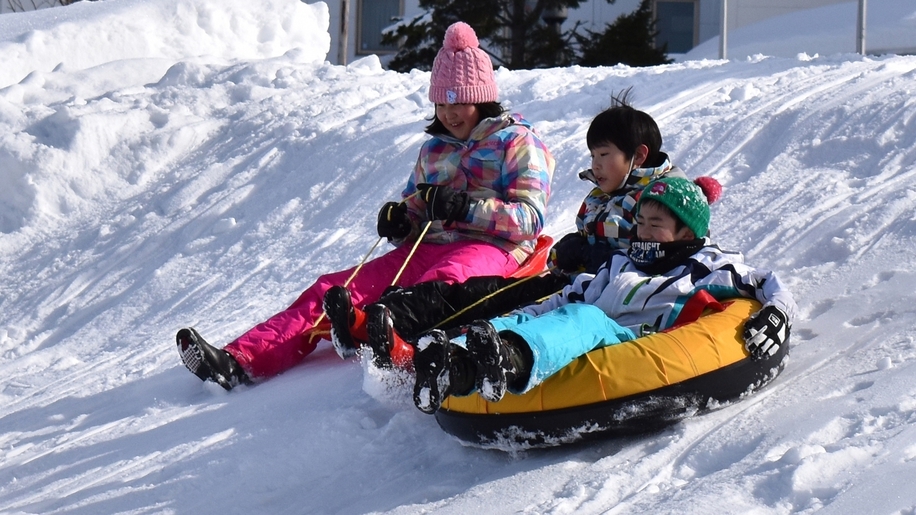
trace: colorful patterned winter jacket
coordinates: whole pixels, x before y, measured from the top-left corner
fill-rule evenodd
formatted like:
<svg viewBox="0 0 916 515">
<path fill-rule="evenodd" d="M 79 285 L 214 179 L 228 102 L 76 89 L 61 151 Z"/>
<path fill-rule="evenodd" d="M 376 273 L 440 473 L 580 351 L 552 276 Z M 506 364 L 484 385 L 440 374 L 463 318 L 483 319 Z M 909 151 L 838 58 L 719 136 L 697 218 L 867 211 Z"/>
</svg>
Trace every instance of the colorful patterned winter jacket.
<svg viewBox="0 0 916 515">
<path fill-rule="evenodd" d="M 671 164 L 667 154 L 660 152 L 656 161 L 657 165 L 634 169 L 630 173 L 624 186 L 610 193 L 605 193 L 598 187 L 593 188 L 584 199 L 577 214 L 576 221 L 577 231 L 563 236 L 551 252 L 549 266 L 557 271 L 561 270 L 560 263 L 564 261 L 563 252 L 584 253 L 578 257 L 580 264 L 578 272 L 597 273 L 598 268 L 608 260 L 614 251 L 628 248 L 635 218 L 635 208 L 638 195 L 649 182 L 667 176 L 687 178 L 685 173 L 679 168 Z M 580 179 L 596 183 L 592 169 L 579 172 Z M 577 243 L 578 239 L 588 244 Z"/>
<path fill-rule="evenodd" d="M 628 248 L 630 235 L 635 219 L 635 208 L 638 195 L 649 182 L 666 176 L 687 178 L 686 174 L 679 168 L 672 164 L 666 153 L 660 153 L 660 165 L 634 169 L 630 174 L 625 186 L 611 193 L 605 193 L 597 186 L 586 196 L 577 214 L 576 225 L 579 232 L 587 237 L 592 245 L 606 243 L 614 250 Z M 596 182 L 591 169 L 579 173 L 580 179 Z"/>
<path fill-rule="evenodd" d="M 423 144 L 414 171 L 401 195 L 406 198 L 415 192 L 417 184 L 426 183 L 449 186 L 460 191 L 467 191 L 472 200 L 467 218 L 444 228 L 442 221 L 433 221 L 423 241 L 434 243 L 446 243 L 466 238 L 490 242 L 509 252 L 521 263 L 534 249 L 536 240 L 544 225 L 555 161 L 551 154 L 529 123 L 515 114 L 481 120 L 465 142 L 447 135 L 436 135 Z M 411 235 L 395 244 L 415 239 L 426 222 L 425 203 L 414 196 L 405 202 L 415 226 Z"/>
<path fill-rule="evenodd" d="M 718 300 L 741 297 L 756 299 L 765 305 L 772 304 L 785 311 L 790 325 L 798 309 L 790 292 L 786 289 L 774 273 L 745 265 L 742 253 L 723 251 L 706 239 L 704 246 L 684 263 L 661 275 L 651 276 L 637 269 L 624 250 L 615 252 L 608 263 L 601 267 L 597 275 L 579 274 L 573 283 L 541 303 L 524 307 L 519 310 L 532 315 L 538 315 L 570 303 L 584 303 L 596 305 L 619 324 L 632 330 L 639 336 L 665 329 L 673 325 L 688 299 L 699 290 L 705 290 Z"/>
</svg>

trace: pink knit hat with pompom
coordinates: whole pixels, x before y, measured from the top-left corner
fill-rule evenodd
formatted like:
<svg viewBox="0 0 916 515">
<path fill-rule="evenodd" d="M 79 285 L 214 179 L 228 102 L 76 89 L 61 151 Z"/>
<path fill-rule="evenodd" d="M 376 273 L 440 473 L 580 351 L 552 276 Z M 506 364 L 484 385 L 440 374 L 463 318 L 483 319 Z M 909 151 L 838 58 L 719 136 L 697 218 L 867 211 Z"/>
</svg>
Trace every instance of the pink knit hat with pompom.
<svg viewBox="0 0 916 515">
<path fill-rule="evenodd" d="M 443 46 L 435 58 L 430 79 L 429 100 L 437 104 L 476 104 L 496 101 L 498 94 L 492 62 L 487 54 L 479 48 L 479 42 L 474 29 L 464 22 L 457 22 L 449 26 L 445 34 Z"/>
</svg>

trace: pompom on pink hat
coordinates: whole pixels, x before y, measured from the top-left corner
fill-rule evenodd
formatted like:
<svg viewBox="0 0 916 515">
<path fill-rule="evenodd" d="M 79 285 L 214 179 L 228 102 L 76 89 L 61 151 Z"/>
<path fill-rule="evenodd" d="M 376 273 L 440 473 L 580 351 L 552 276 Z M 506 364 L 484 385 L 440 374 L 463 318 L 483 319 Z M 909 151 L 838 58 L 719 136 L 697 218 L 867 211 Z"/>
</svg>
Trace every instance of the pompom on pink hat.
<svg viewBox="0 0 916 515">
<path fill-rule="evenodd" d="M 457 22 L 448 27 L 444 37 L 444 42 L 434 61 L 430 79 L 429 100 L 437 104 L 476 104 L 497 101 L 498 93 L 492 62 L 489 57 L 479 46 L 479 41 L 473 28 L 463 22 Z"/>
</svg>

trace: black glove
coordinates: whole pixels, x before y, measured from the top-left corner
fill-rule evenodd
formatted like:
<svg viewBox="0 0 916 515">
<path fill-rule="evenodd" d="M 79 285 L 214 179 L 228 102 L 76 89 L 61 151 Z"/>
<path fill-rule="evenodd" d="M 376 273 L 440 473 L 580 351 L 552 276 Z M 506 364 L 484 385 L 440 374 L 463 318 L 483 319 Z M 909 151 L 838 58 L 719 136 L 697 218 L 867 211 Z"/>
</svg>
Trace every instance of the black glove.
<svg viewBox="0 0 916 515">
<path fill-rule="evenodd" d="M 445 220 L 444 226 L 448 226 L 457 220 L 464 221 L 469 211 L 470 205 L 470 199 L 467 193 L 463 191 L 457 191 L 448 186 L 440 186 L 424 183 L 416 185 L 420 196 L 426 203 L 426 213 L 429 220 Z"/>
<path fill-rule="evenodd" d="M 580 272 L 585 270 L 585 264 L 588 258 L 590 245 L 586 236 L 578 233 L 571 233 L 566 235 L 557 242 L 550 251 L 549 264 L 553 269 L 568 273 Z"/>
<path fill-rule="evenodd" d="M 409 235 L 412 229 L 412 225 L 409 217 L 407 213 L 407 208 L 405 204 L 394 202 L 387 202 L 381 209 L 378 216 L 377 231 L 379 236 L 394 239 L 400 239 Z"/>
<path fill-rule="evenodd" d="M 601 266 L 608 262 L 615 250 L 608 242 L 599 240 L 589 246 L 588 251 L 588 256 L 584 264 L 584 268 L 586 273 L 596 274 Z"/>
<path fill-rule="evenodd" d="M 746 343 L 746 348 L 751 355 L 752 359 L 758 360 L 774 355 L 787 340 L 789 336 L 790 330 L 786 313 L 774 305 L 768 305 L 752 315 L 745 324 L 743 336 Z"/>
</svg>

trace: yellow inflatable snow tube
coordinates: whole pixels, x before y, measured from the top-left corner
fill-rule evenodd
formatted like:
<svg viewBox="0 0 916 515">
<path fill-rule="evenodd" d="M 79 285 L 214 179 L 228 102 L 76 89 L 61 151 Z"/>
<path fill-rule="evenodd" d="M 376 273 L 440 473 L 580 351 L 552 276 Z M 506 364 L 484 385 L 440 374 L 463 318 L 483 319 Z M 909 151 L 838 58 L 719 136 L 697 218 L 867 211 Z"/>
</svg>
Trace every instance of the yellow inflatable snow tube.
<svg viewBox="0 0 916 515">
<path fill-rule="evenodd" d="M 447 398 L 436 416 L 441 428 L 463 440 L 487 446 L 514 442 L 527 446 L 554 445 L 607 433 L 618 434 L 654 430 L 690 415 L 739 398 L 758 389 L 777 376 L 781 369 L 788 345 L 782 345 L 779 354 L 757 362 L 749 358 L 742 339 L 743 326 L 749 315 L 760 309 L 760 303 L 745 299 L 725 301 L 725 310 L 718 312 L 707 312 L 694 322 L 666 331 L 589 352 L 523 395 L 508 394 L 498 403 L 489 403 L 477 395 Z"/>
</svg>

